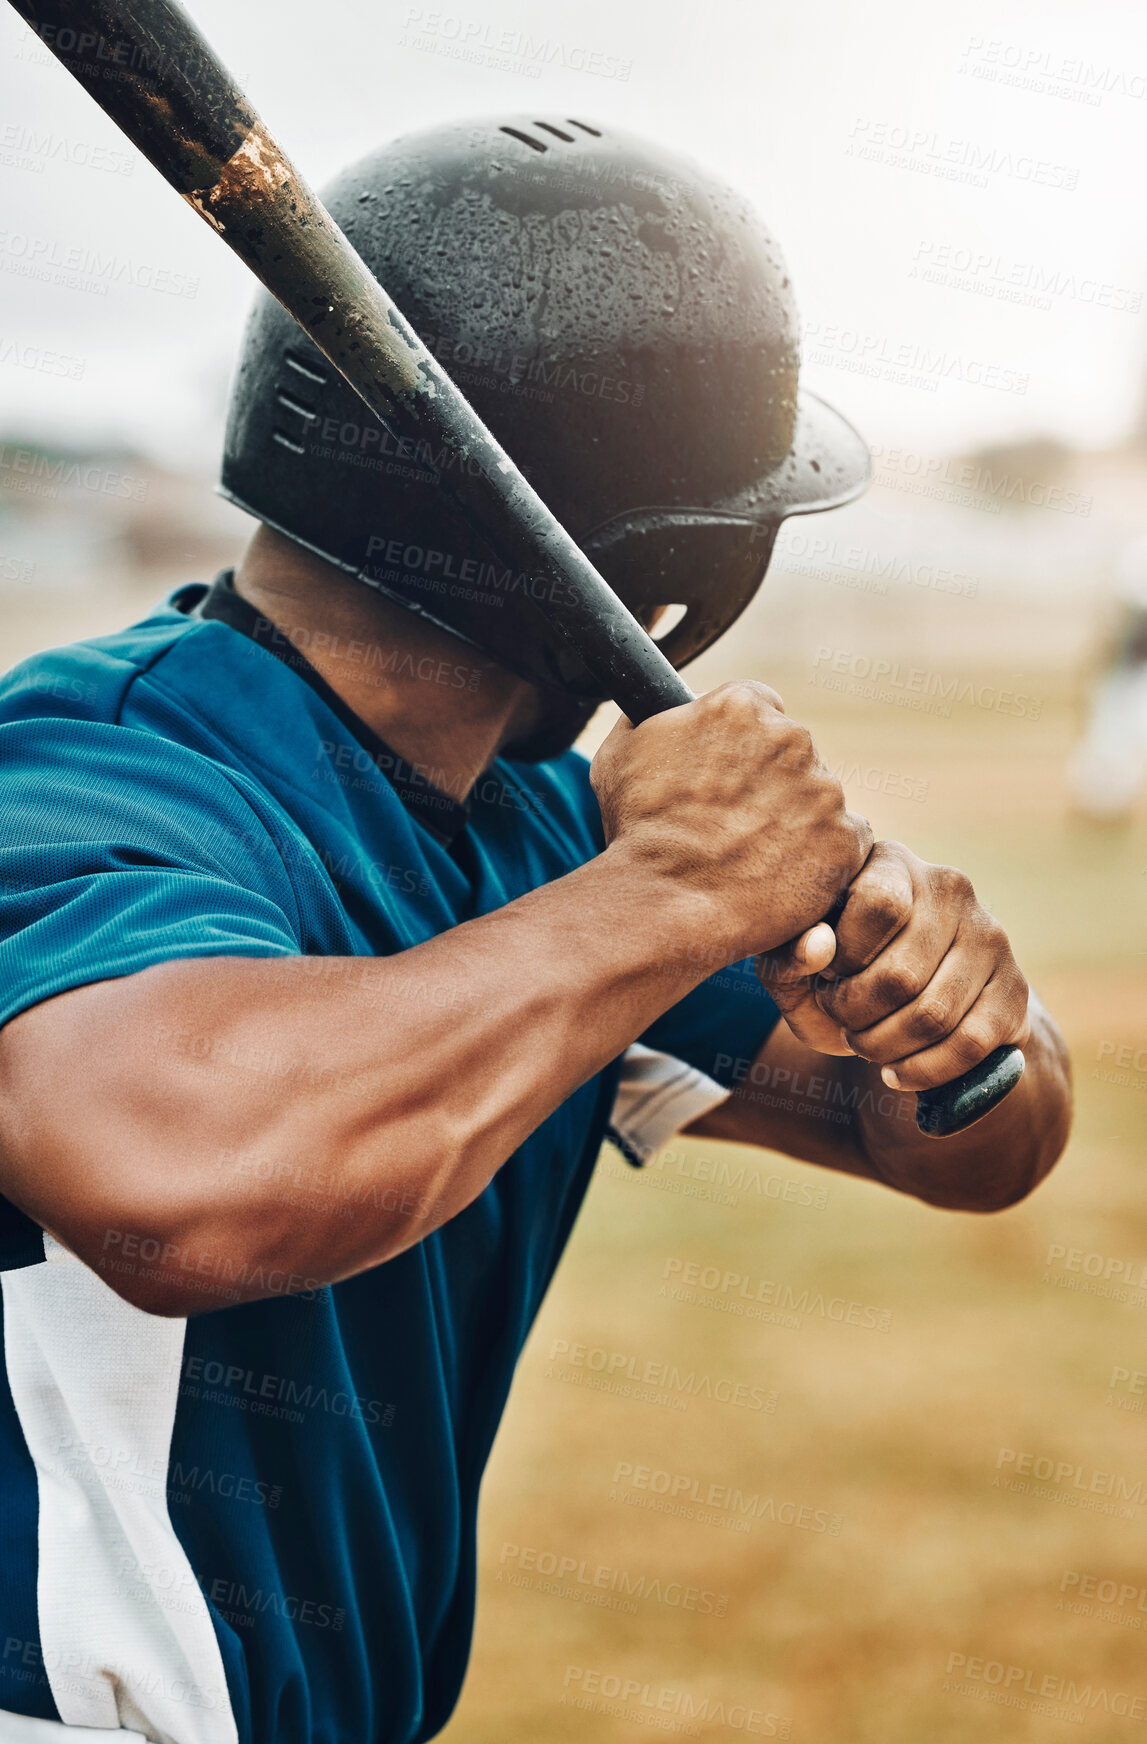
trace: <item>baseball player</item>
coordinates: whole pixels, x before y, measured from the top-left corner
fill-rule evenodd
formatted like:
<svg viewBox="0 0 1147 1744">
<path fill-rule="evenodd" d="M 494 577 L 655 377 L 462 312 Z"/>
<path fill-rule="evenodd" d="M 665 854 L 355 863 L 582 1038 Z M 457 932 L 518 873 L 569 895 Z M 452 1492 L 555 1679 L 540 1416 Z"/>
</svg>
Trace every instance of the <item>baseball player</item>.
<svg viewBox="0 0 1147 1744">
<path fill-rule="evenodd" d="M 227 429 L 222 490 L 260 523 L 236 572 L 181 588 L 143 624 L 25 661 L 0 686 L 0 1251 L 5 1363 L 0 1388 L 0 1736 L 6 1742 L 132 1735 L 171 1744 L 415 1744 L 443 1728 L 460 1692 L 472 1632 L 478 1487 L 521 1350 L 609 1132 L 637 1164 L 678 1130 L 775 1149 L 957 1210 L 994 1211 L 1026 1195 L 1066 1141 L 1070 1097 L 1063 1044 L 964 875 L 873 837 L 771 689 L 737 682 L 634 728 L 621 721 L 590 765 L 569 747 L 602 696 L 535 607 L 529 576 L 509 574 L 449 506 L 434 453 L 389 440 L 275 303 L 261 299 L 246 338 Z M 855 495 L 867 457 L 844 420 L 797 389 L 796 309 L 777 245 L 733 192 L 651 146 L 562 118 L 440 129 L 399 142 L 350 169 L 327 194 L 332 213 L 571 531 L 622 593 L 680 665 L 725 632 L 760 584 L 779 522 Z M 912 1092 L 948 1081 L 1009 1040 L 1028 1058 L 1021 1084 L 979 1124 L 940 1142 L 919 1133 Z M 820 919 L 848 889 L 834 931 Z"/>
</svg>

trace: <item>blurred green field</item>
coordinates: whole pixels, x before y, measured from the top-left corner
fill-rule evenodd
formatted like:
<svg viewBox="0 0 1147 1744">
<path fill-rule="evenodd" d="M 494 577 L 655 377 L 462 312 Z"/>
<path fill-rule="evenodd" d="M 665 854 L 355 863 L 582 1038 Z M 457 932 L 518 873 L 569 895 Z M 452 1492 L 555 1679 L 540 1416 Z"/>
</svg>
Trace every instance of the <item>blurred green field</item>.
<svg viewBox="0 0 1147 1744">
<path fill-rule="evenodd" d="M 452 1744 L 568 1739 L 618 1744 L 657 1728 L 718 1739 L 740 1730 L 824 1744 L 956 1744 L 1079 1736 L 1115 1744 L 1147 1713 L 1147 1453 L 1141 1395 L 1111 1383 L 1113 1370 L 1147 1371 L 1147 1071 L 1104 1080 L 1122 1048 L 1147 1045 L 1147 817 L 1122 832 L 1069 821 L 1061 772 L 1076 724 L 1073 693 L 1049 680 L 1039 722 L 965 708 L 946 720 L 828 696 L 808 686 L 807 668 L 770 673 L 792 711 L 811 721 L 824 757 L 868 771 L 910 771 L 928 783 L 923 801 L 855 791 L 881 834 L 901 836 L 930 858 L 958 861 L 1011 931 L 1023 963 L 1070 1037 L 1079 1107 L 1070 1151 L 1028 1203 L 988 1220 L 944 1213 L 764 1152 L 681 1140 L 641 1179 L 608 1150 L 520 1370 L 484 1491 L 478 1636 L 463 1701 L 444 1737 Z M 557 1340 L 587 1346 L 578 1376 L 613 1357 L 658 1363 L 775 1392 L 775 1411 L 717 1402 L 696 1378 L 684 1410 L 575 1383 L 551 1357 Z M 662 1293 L 669 1261 L 786 1284 L 810 1310 L 771 1325 L 728 1310 L 740 1287 L 692 1304 Z M 1057 1485 L 1028 1475 L 1001 1486 L 1026 1453 L 1038 1473 L 1070 1466 Z M 829 1318 L 829 1303 L 860 1303 L 855 1324 Z M 617 1471 L 648 1467 L 643 1490 Z"/>
</svg>

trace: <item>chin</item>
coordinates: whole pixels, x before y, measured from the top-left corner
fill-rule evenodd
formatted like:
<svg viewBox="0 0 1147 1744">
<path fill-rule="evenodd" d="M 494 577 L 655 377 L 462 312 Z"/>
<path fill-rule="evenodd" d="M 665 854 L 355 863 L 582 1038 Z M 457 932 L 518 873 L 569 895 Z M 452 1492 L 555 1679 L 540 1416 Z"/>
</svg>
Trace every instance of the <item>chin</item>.
<svg viewBox="0 0 1147 1744">
<path fill-rule="evenodd" d="M 557 758 L 571 748 L 599 707 L 601 699 L 582 699 L 562 696 L 552 691 L 539 696 L 537 712 L 531 723 L 502 746 L 499 754 L 511 760 L 534 764 Z"/>
</svg>

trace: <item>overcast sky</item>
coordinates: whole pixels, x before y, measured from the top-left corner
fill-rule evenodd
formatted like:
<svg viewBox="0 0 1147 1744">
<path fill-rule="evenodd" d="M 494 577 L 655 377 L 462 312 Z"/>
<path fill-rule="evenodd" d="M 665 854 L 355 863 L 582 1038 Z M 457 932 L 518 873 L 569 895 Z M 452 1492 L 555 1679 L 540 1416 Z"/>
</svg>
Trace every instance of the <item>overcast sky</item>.
<svg viewBox="0 0 1147 1744">
<path fill-rule="evenodd" d="M 455 8 L 381 0 L 190 0 L 190 11 L 312 182 L 395 134 L 459 115 L 572 115 L 624 124 L 692 155 L 751 194 L 789 257 L 807 330 L 805 380 L 848 411 L 871 441 L 940 451 L 1046 432 L 1092 447 L 1120 438 L 1139 415 L 1147 345 L 1147 9 L 1134 0 L 967 2 L 941 8 L 910 0 L 545 0 L 461 0 Z M 117 131 L 7 6 L 0 9 L 0 434 L 124 442 L 166 461 L 214 466 L 232 357 L 252 292 L 244 270 L 140 157 L 124 153 Z M 75 248 L 100 254 L 105 274 L 86 290 L 24 276 L 33 245 L 41 262 Z M 490 58 L 462 65 L 448 50 L 463 38 Z M 507 49 L 519 58 L 509 70 L 489 63 Z"/>
</svg>

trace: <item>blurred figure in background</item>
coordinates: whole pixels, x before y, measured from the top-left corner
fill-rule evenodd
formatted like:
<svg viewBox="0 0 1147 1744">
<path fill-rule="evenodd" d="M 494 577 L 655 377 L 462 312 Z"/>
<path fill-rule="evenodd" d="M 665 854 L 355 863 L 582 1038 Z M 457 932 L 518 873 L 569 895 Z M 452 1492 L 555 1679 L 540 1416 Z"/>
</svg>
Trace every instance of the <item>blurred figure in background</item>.
<svg viewBox="0 0 1147 1744">
<path fill-rule="evenodd" d="M 1087 728 L 1068 766 L 1073 809 L 1093 822 L 1124 822 L 1129 819 L 1147 768 L 1147 534 L 1133 539 L 1123 550 L 1116 571 L 1117 618 L 1110 657 L 1092 698 Z"/>
</svg>

